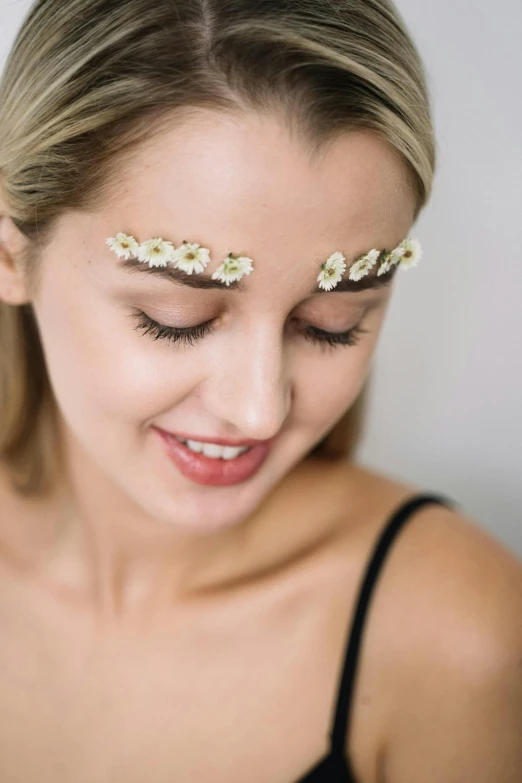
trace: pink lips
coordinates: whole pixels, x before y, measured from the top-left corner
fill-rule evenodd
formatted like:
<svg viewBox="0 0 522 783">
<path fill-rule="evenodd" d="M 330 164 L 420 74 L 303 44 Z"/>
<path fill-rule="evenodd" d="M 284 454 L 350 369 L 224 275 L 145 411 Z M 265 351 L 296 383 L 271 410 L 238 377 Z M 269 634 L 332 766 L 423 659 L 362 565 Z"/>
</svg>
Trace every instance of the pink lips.
<svg viewBox="0 0 522 783">
<path fill-rule="evenodd" d="M 233 460 L 214 459 L 192 451 L 172 434 L 158 428 L 153 428 L 162 439 L 167 455 L 174 463 L 184 476 L 198 484 L 216 486 L 225 486 L 232 485 L 246 481 L 256 473 L 267 458 L 275 439 L 264 441 L 243 441 L 237 442 L 218 438 L 214 438 L 210 441 L 218 445 L 241 446 L 250 446 L 249 450 Z M 179 437 L 189 440 L 197 440 L 185 434 L 178 433 Z"/>
</svg>

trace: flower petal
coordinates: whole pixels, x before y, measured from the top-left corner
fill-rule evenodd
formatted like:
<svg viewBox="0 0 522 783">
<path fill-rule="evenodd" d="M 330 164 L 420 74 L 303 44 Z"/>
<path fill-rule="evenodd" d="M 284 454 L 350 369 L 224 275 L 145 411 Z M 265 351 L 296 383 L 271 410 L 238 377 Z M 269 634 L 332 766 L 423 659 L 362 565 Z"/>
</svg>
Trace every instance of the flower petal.
<svg viewBox="0 0 522 783">
<path fill-rule="evenodd" d="M 113 238 L 107 238 L 106 243 L 110 248 L 119 257 L 127 260 L 133 256 L 137 255 L 139 246 L 137 241 L 133 236 L 120 232 Z"/>
<path fill-rule="evenodd" d="M 150 267 L 157 266 L 166 266 L 171 261 L 174 250 L 172 243 L 159 238 L 153 238 L 140 244 L 138 251 L 138 259 L 145 263 L 149 263 Z"/>
<path fill-rule="evenodd" d="M 228 286 L 233 282 L 240 280 L 245 275 L 250 275 L 253 271 L 253 260 L 247 256 L 243 255 L 235 255 L 231 253 L 224 262 L 212 276 L 212 279 L 220 280 Z"/>
<path fill-rule="evenodd" d="M 376 250 L 375 249 L 363 256 L 353 264 L 350 270 L 349 279 L 357 281 L 368 275 L 379 257 L 382 251 Z"/>
<path fill-rule="evenodd" d="M 409 269 L 418 266 L 423 254 L 422 248 L 420 242 L 417 240 L 412 238 L 408 238 L 398 245 L 405 251 L 401 258 L 399 266 L 403 269 Z"/>
<path fill-rule="evenodd" d="M 172 258 L 172 263 L 174 263 L 175 267 L 181 269 L 189 274 L 196 274 L 203 273 L 211 260 L 210 255 L 210 251 L 196 243 L 184 242 L 181 246 L 174 251 Z"/>
</svg>

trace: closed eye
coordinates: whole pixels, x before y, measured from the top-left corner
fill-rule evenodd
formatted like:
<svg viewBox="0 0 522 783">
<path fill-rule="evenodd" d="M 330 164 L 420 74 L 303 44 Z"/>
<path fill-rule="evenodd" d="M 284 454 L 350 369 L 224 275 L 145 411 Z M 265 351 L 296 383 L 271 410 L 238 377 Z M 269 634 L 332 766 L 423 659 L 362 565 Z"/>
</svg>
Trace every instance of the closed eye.
<svg viewBox="0 0 522 783">
<path fill-rule="evenodd" d="M 179 342 L 191 345 L 214 331 L 213 321 L 209 321 L 193 327 L 183 328 L 167 326 L 157 322 L 142 312 L 133 312 L 132 317 L 136 322 L 135 330 L 141 330 L 144 335 L 149 335 L 153 340 L 165 339 L 169 342 L 175 343 Z M 309 325 L 302 330 L 302 334 L 305 339 L 315 344 L 332 347 L 343 346 L 354 346 L 358 343 L 362 335 L 370 332 L 358 325 L 345 332 L 331 332 Z"/>
</svg>

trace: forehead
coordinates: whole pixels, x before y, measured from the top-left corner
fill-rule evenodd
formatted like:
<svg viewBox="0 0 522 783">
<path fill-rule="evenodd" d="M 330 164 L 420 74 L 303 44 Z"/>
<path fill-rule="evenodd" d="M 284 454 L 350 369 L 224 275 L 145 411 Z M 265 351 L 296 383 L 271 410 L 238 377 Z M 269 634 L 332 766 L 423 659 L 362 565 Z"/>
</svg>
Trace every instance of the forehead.
<svg viewBox="0 0 522 783">
<path fill-rule="evenodd" d="M 327 243 L 332 252 L 350 241 L 354 246 L 369 241 L 377 247 L 394 237 L 399 241 L 407 235 L 413 219 L 415 201 L 407 171 L 399 155 L 375 134 L 364 131 L 343 134 L 331 142 L 315 157 L 302 142 L 292 137 L 282 122 L 269 115 L 249 114 L 233 115 L 202 110 L 183 121 L 175 120 L 158 134 L 153 135 L 122 163 L 106 208 L 112 227 L 131 226 L 135 234 L 160 235 L 177 243 L 184 241 L 225 241 L 231 251 L 254 250 L 260 246 L 297 251 L 311 243 Z"/>
</svg>

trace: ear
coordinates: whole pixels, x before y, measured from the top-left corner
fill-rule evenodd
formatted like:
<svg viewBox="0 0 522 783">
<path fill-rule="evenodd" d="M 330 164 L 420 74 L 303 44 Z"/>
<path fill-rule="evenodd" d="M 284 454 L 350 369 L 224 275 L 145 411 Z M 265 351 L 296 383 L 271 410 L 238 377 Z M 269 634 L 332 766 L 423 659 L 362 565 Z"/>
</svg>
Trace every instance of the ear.
<svg viewBox="0 0 522 783">
<path fill-rule="evenodd" d="M 27 304 L 30 300 L 27 289 L 25 277 L 19 260 L 22 252 L 28 241 L 26 237 L 19 231 L 9 216 L 0 191 L 0 300 L 12 305 L 18 305 Z"/>
</svg>

